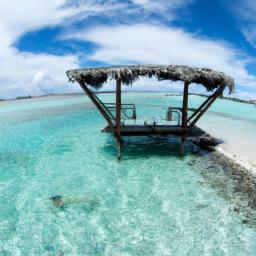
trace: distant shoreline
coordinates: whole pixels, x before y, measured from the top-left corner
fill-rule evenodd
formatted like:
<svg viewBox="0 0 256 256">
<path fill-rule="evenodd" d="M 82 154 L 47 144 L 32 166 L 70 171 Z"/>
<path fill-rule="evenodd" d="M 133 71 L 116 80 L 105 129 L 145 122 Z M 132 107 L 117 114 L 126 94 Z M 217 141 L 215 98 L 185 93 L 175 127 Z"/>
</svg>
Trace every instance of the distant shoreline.
<svg viewBox="0 0 256 256">
<path fill-rule="evenodd" d="M 47 94 L 36 96 L 30 96 L 32 95 L 24 96 L 19 96 L 14 98 L 6 99 L 0 99 L 0 102 L 9 101 L 22 100 L 27 99 L 31 99 L 42 98 L 52 96 L 68 96 L 85 95 L 81 92 L 76 92 L 78 93 L 59 93 Z M 252 100 L 247 100 L 239 98 L 223 96 L 222 99 L 224 99 L 236 102 L 251 104 L 256 105 L 256 99 Z M 165 93 L 165 96 L 174 96 L 183 95 L 180 93 L 170 93 L 163 91 L 123 91 L 123 93 L 135 93 L 133 92 L 140 93 Z M 191 93 L 188 95 L 194 95 L 202 97 L 207 97 L 209 96 L 201 93 Z M 101 92 L 96 92 L 96 94 L 106 94 L 113 93 L 116 91 L 99 91 Z"/>
<path fill-rule="evenodd" d="M 230 97 L 224 96 L 220 98 L 225 99 L 237 102 L 252 104 L 256 105 L 256 99 L 252 100 L 246 100 L 234 97 Z M 195 95 L 204 97 L 208 97 L 206 95 L 197 93 L 191 93 L 191 95 Z"/>
<path fill-rule="evenodd" d="M 254 100 L 248 100 L 232 97 L 223 96 L 219 98 L 224 99 L 236 102 L 251 104 L 256 105 L 256 99 Z M 198 93 L 189 93 L 189 95 L 194 95 L 202 97 L 207 97 L 209 96 L 204 94 Z M 171 96 L 180 95 L 182 94 L 174 93 L 167 93 L 166 96 Z"/>
<path fill-rule="evenodd" d="M 59 93 L 61 94 L 57 93 L 52 93 L 54 94 L 47 94 L 35 96 L 30 95 L 26 96 L 18 96 L 14 98 L 6 99 L 1 99 L 0 97 L 0 102 L 9 101 L 14 101 L 18 100 L 31 99 L 42 98 L 52 96 L 69 96 L 82 95 L 82 93 Z"/>
</svg>

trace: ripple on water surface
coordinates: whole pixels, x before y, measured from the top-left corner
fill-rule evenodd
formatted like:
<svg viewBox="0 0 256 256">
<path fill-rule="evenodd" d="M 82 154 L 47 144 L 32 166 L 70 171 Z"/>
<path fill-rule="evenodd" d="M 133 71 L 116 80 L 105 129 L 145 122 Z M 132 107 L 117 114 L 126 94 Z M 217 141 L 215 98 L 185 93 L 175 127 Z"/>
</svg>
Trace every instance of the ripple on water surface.
<svg viewBox="0 0 256 256">
<path fill-rule="evenodd" d="M 178 141 L 171 139 L 167 141 L 162 138 L 126 138 L 124 142 L 121 163 L 116 160 L 116 148 L 111 136 L 98 132 L 105 124 L 93 108 L 86 102 L 79 102 L 77 108 L 72 100 L 72 112 L 68 104 L 58 103 L 62 106 L 57 109 L 58 99 L 56 97 L 52 115 L 47 104 L 47 112 L 42 104 L 38 110 L 34 107 L 33 111 L 28 108 L 18 113 L 12 109 L 16 121 L 12 118 L 1 127 L 1 139 L 5 142 L 0 145 L 0 187 L 1 195 L 0 208 L 0 255 L 7 255 L 255 255 L 256 246 L 254 225 L 243 225 L 243 218 L 234 209 L 234 202 L 228 199 L 234 194 L 231 185 L 221 194 L 222 186 L 213 186 L 216 175 L 225 178 L 225 170 L 220 166 L 215 164 L 211 158 L 193 154 L 190 144 L 187 149 L 188 154 L 182 159 L 177 153 Z M 53 195 L 62 195 L 64 200 L 69 201 L 63 208 L 55 208 L 48 198 Z M 231 195 L 227 199 L 226 194 Z"/>
</svg>

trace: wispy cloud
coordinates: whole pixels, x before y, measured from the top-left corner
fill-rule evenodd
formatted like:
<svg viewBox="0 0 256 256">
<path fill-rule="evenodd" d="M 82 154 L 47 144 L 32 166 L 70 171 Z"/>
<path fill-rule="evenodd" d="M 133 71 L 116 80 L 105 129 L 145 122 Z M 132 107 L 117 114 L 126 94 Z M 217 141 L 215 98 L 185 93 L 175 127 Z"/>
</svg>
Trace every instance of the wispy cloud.
<svg viewBox="0 0 256 256">
<path fill-rule="evenodd" d="M 233 8 L 235 8 L 235 11 L 240 14 L 240 18 L 241 18 L 245 20 L 252 21 L 256 21 L 256 15 L 255 17 L 256 11 L 256 1 L 254 0 L 245 0 L 243 1 L 235 1 L 233 5 Z"/>
<path fill-rule="evenodd" d="M 96 51 L 89 57 L 92 60 L 101 61 L 109 64 L 144 63 L 156 63 L 179 64 L 185 64 L 202 67 L 208 67 L 222 71 L 234 77 L 237 83 L 244 86 L 250 86 L 254 85 L 256 81 L 256 77 L 248 73 L 246 69 L 246 64 L 248 60 L 239 56 L 238 51 L 231 46 L 225 43 L 203 38 L 197 35 L 186 32 L 184 30 L 158 25 L 139 24 L 135 25 L 102 26 L 87 30 L 78 31 L 70 35 L 66 35 L 66 38 L 88 41 L 95 43 L 98 47 Z"/>
<path fill-rule="evenodd" d="M 254 47 L 256 48 L 256 25 L 254 26 L 249 26 L 245 28 L 242 29 L 242 31 L 247 41 L 248 42 Z"/>
<path fill-rule="evenodd" d="M 52 92 L 69 91 L 75 87 L 68 86 L 65 74 L 66 69 L 79 67 L 79 60 L 77 55 L 58 56 L 47 54 L 37 54 L 26 52 L 21 52 L 13 46 L 27 32 L 39 30 L 46 27 L 59 26 L 64 28 L 71 24 L 80 20 L 86 20 L 89 16 L 106 17 L 110 17 L 115 22 L 124 22 L 135 21 L 134 16 L 137 20 L 145 20 L 153 13 L 160 16 L 166 16 L 174 14 L 174 9 L 192 0 L 176 0 L 166 1 L 154 0 L 150 1 L 142 0 L 127 1 L 109 0 L 46 0 L 42 1 L 32 0 L 1 0 L 0 7 L 0 32 L 1 36 L 0 45 L 0 97 L 10 97 L 27 94 L 42 94 Z"/>
<path fill-rule="evenodd" d="M 197 0 L 171 0 L 167 1 L 157 0 L 132 0 L 133 3 L 138 6 L 142 8 L 146 11 L 150 13 L 154 13 L 160 15 L 166 19 L 169 20 L 174 19 L 172 18 L 177 17 L 176 12 L 176 10 L 182 7 L 187 6 L 192 3 L 196 1 Z"/>
<path fill-rule="evenodd" d="M 249 59 L 246 57 L 241 57 L 235 48 L 225 43 L 203 38 L 197 35 L 170 26 L 170 22 L 178 18 L 178 9 L 186 10 L 189 5 L 198 0 L 171 0 L 167 1 L 155 0 L 55 0 L 38 1 L 34 0 L 0 0 L 0 32 L 1 36 L 0 45 L 0 98 L 31 94 L 41 94 L 53 92 L 64 92 L 74 90 L 75 86 L 69 86 L 65 74 L 66 69 L 79 67 L 79 57 L 80 53 L 67 55 L 54 55 L 46 53 L 36 54 L 32 52 L 22 52 L 15 48 L 16 43 L 28 32 L 35 31 L 48 27 L 58 26 L 70 32 L 65 38 L 72 41 L 77 40 L 88 41 L 97 46 L 96 50 L 88 57 L 87 61 L 94 60 L 109 64 L 144 63 L 171 63 L 210 67 L 224 71 L 234 77 L 240 85 L 251 86 L 255 84 L 255 76 L 249 74 L 245 67 Z M 105 26 L 95 26 L 94 22 L 90 23 L 90 29 L 86 24 L 88 17 L 93 17 L 97 24 L 107 19 L 111 25 Z M 254 45 L 254 30 L 247 30 L 247 37 Z M 73 23 L 79 23 L 84 27 L 74 31 Z M 251 15 L 243 19 L 254 19 Z M 251 6 L 251 11 L 255 10 L 255 6 Z M 246 0 L 251 4 L 253 0 Z M 82 55 L 87 57 L 89 53 Z"/>
<path fill-rule="evenodd" d="M 67 84 L 67 79 L 65 75 L 66 69 L 79 67 L 79 61 L 76 55 L 58 56 L 47 54 L 37 54 L 26 52 L 21 52 L 14 47 L 14 43 L 23 35 L 28 32 L 38 30 L 45 27 L 60 25 L 64 25 L 82 17 L 99 14 L 111 9 L 115 8 L 115 5 L 101 5 L 98 3 L 93 4 L 93 1 L 85 1 L 47 0 L 42 1 L 30 0 L 18 1 L 20 0 L 2 0 L 0 4 L 0 32 L 1 36 L 0 45 L 0 98 L 5 97 L 13 97 L 19 95 L 26 95 L 30 94 L 35 95 L 53 92 L 63 92 L 73 90 Z"/>
<path fill-rule="evenodd" d="M 238 20 L 242 21 L 241 28 L 241 30 L 245 38 L 252 46 L 256 48 L 256 0 L 246 0 L 242 1 L 236 0 L 232 3 L 231 7 L 235 15 Z"/>
</svg>

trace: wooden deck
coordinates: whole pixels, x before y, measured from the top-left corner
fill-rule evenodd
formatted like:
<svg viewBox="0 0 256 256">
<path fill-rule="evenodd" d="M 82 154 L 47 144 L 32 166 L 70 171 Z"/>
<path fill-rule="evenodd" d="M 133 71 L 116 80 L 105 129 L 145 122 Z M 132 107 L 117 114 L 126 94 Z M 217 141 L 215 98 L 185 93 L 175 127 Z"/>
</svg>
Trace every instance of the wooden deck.
<svg viewBox="0 0 256 256">
<path fill-rule="evenodd" d="M 105 103 L 101 101 L 93 91 L 89 89 L 86 83 L 81 79 L 77 80 L 84 91 L 88 96 L 105 119 L 109 125 L 101 131 L 111 133 L 115 136 L 117 145 L 118 158 L 120 161 L 121 153 L 121 136 L 139 136 L 162 135 L 173 135 L 181 137 L 181 154 L 183 154 L 185 142 L 187 136 L 197 136 L 202 134 L 200 129 L 196 125 L 197 122 L 217 98 L 218 96 L 222 95 L 225 86 L 216 86 L 215 92 L 210 96 L 196 109 L 194 109 L 192 115 L 189 116 L 188 100 L 189 92 L 189 81 L 184 81 L 182 108 L 172 107 L 169 106 L 166 115 L 166 120 L 172 121 L 173 113 L 178 112 L 178 119 L 177 124 L 161 124 L 154 122 L 149 125 L 146 121 L 142 124 L 135 123 L 133 124 L 126 124 L 122 122 L 122 115 L 131 120 L 137 121 L 137 116 L 135 104 L 122 104 L 121 97 L 121 82 L 120 78 L 116 78 L 116 99 L 115 103 Z M 132 114 L 128 116 L 127 111 L 130 110 Z"/>
<path fill-rule="evenodd" d="M 133 136 L 154 135 L 181 135 L 185 132 L 181 126 L 169 125 L 139 125 L 133 124 L 135 125 L 129 124 L 130 125 L 125 124 L 127 125 L 122 125 L 120 128 L 121 135 L 124 136 Z M 186 130 L 188 136 L 196 136 L 202 134 L 202 130 L 195 126 Z M 107 126 L 101 131 L 110 133 L 114 132 L 113 128 L 109 127 L 111 126 Z"/>
</svg>

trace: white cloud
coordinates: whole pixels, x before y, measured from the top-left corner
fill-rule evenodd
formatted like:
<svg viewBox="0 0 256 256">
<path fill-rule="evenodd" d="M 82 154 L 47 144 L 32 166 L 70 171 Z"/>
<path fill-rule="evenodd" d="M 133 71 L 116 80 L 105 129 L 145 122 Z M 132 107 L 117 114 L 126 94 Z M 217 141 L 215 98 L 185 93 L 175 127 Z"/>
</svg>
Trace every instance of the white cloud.
<svg viewBox="0 0 256 256">
<path fill-rule="evenodd" d="M 127 2 L 112 0 L 46 0 L 42 1 L 32 0 L 1 0 L 0 5 L 0 33 L 1 37 L 0 44 L 0 98 L 7 97 L 13 97 L 18 95 L 39 94 L 74 90 L 75 87 L 69 86 L 65 74 L 66 69 L 78 67 L 78 60 L 77 56 L 56 56 L 48 54 L 37 54 L 20 52 L 13 46 L 25 33 L 46 27 L 59 25 L 64 26 L 80 19 L 85 19 L 89 16 L 95 16 L 99 15 L 118 17 L 121 13 L 123 18 L 130 15 L 136 15 L 141 12 L 139 6 L 143 6 L 149 12 L 159 12 L 160 15 L 170 11 L 180 4 L 190 0 L 176 0 L 168 1 L 164 4 L 157 0 L 148 1 L 146 0 L 137 0 L 137 3 L 132 4 Z"/>
<path fill-rule="evenodd" d="M 193 0 L 171 0 L 167 1 L 157 0 L 132 0 L 133 3 L 138 5 L 140 6 L 149 12 L 154 13 L 159 15 L 159 14 L 163 17 L 167 19 L 172 19 L 176 16 L 174 11 L 181 7 L 187 6 L 191 3 L 195 1 Z"/>
<path fill-rule="evenodd" d="M 120 5 L 107 3 L 103 4 L 98 1 L 86 0 L 88 1 L 79 0 L 75 1 L 61 0 L 45 0 L 41 1 L 33 0 L 1 0 L 0 5 L 0 33 L 1 37 L 0 44 L 0 98 L 13 97 L 20 95 L 26 95 L 30 94 L 35 95 L 54 92 L 65 92 L 73 90 L 75 87 L 68 84 L 65 73 L 66 69 L 78 67 L 78 58 L 75 56 L 58 56 L 47 54 L 36 54 L 18 51 L 13 45 L 23 35 L 27 32 L 37 30 L 47 26 L 64 25 L 75 20 L 81 19 L 90 15 L 94 15 L 120 7 Z"/>
<path fill-rule="evenodd" d="M 231 7 L 233 11 L 235 16 L 238 20 L 242 21 L 241 30 L 245 38 L 252 46 L 256 48 L 256 0 L 242 0 L 244 1 L 235 0 L 231 5 Z"/>
<path fill-rule="evenodd" d="M 244 28 L 242 31 L 247 41 L 248 42 L 254 47 L 256 48 L 256 26 L 249 26 L 251 27 Z"/>
<path fill-rule="evenodd" d="M 89 58 L 93 60 L 114 64 L 139 63 L 149 63 L 156 64 L 160 63 L 173 64 L 185 64 L 202 67 L 208 67 L 225 72 L 235 78 L 237 84 L 248 86 L 255 85 L 256 77 L 249 74 L 246 69 L 246 60 L 239 57 L 236 50 L 230 46 L 224 43 L 202 38 L 196 35 L 186 32 L 182 30 L 158 25 L 139 24 L 137 25 L 103 26 L 88 30 L 78 31 L 70 36 L 66 35 L 66 38 L 73 38 L 92 42 L 98 45 L 97 49 Z"/>
<path fill-rule="evenodd" d="M 89 16 L 110 17 L 114 24 L 122 22 L 129 24 L 143 20 L 145 24 L 94 27 L 76 33 L 72 32 L 71 38 L 90 41 L 100 46 L 90 57 L 91 60 L 103 61 L 112 64 L 122 64 L 138 62 L 149 63 L 168 63 L 187 64 L 199 66 L 206 66 L 221 70 L 235 77 L 240 84 L 249 86 L 255 83 L 255 77 L 247 73 L 245 66 L 247 60 L 237 56 L 236 50 L 222 43 L 202 38 L 179 29 L 169 28 L 159 25 L 152 25 L 146 24 L 145 20 L 150 19 L 152 13 L 168 20 L 173 19 L 177 8 L 184 7 L 195 0 L 172 0 L 168 1 L 154 0 L 133 0 L 129 1 L 107 0 L 46 0 L 42 1 L 32 0 L 0 0 L 0 33 L 1 37 L 0 44 L 0 98 L 31 94 L 34 95 L 55 92 L 64 92 L 78 90 L 78 87 L 68 84 L 65 74 L 66 69 L 79 67 L 78 57 L 74 55 L 62 56 L 57 56 L 45 53 L 37 54 L 26 52 L 21 52 L 15 48 L 15 43 L 27 32 L 41 29 L 45 27 L 58 26 L 65 27 L 75 21 L 86 19 Z"/>
<path fill-rule="evenodd" d="M 76 0 L 72 1 L 68 0 L 46 0 L 42 1 L 32 0 L 1 0 L 0 7 L 0 14 L 1 28 L 5 30 L 5 35 L 8 34 L 10 39 L 17 38 L 26 32 L 36 30 L 46 26 L 62 25 L 69 20 L 71 21 L 106 12 L 122 7 L 124 5 L 116 4 L 111 4 L 110 1 L 104 1 L 107 3 L 103 3 L 99 0 L 94 1 L 92 0 Z"/>
<path fill-rule="evenodd" d="M 77 67 L 77 60 L 75 56 L 56 56 L 44 54 L 21 53 L 12 46 L 18 40 L 20 36 L 29 31 L 40 28 L 45 26 L 54 25 L 73 15 L 74 11 L 69 8 L 63 8 L 64 0 L 49 1 L 51 0 L 42 1 L 24 0 L 25 1 L 11 0 L 2 0 L 0 6 L 0 32 L 1 36 L 0 47 L 0 97 L 11 97 L 20 95 L 37 94 L 42 94 L 51 91 L 58 91 L 58 87 L 64 87 L 65 81 L 65 71 L 67 67 Z M 41 79 L 38 78 L 41 73 Z"/>
<path fill-rule="evenodd" d="M 65 72 L 68 67 L 78 67 L 78 62 L 75 56 L 58 56 L 43 54 L 21 53 L 12 48 L 8 48 L 4 55 L 1 55 L 2 65 L 0 62 L 0 75 L 1 79 L 0 86 L 0 93 L 1 97 L 11 97 L 21 95 L 39 95 L 47 93 L 67 91 L 71 91 L 67 84 L 67 77 L 65 76 Z"/>
<path fill-rule="evenodd" d="M 233 5 L 234 10 L 238 13 L 240 14 L 240 17 L 238 18 L 241 18 L 245 20 L 252 21 L 256 21 L 256 15 L 255 17 L 256 11 L 256 1 L 254 0 L 245 0 L 241 1 L 235 1 L 235 3 Z"/>
</svg>

